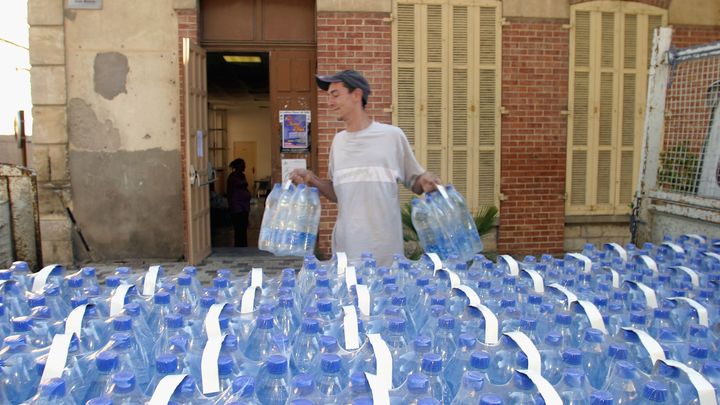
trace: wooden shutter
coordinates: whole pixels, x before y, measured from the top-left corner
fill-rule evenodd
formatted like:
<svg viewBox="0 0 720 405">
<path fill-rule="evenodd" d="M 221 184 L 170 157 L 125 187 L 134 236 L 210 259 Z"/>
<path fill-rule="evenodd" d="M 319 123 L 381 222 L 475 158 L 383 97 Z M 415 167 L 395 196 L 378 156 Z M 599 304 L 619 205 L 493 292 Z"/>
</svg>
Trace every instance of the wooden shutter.
<svg viewBox="0 0 720 405">
<path fill-rule="evenodd" d="M 394 10 L 394 68 L 393 121 L 406 132 L 419 160 L 428 169 L 440 175 L 444 181 L 451 183 L 465 196 L 471 209 L 476 209 L 479 205 L 498 204 L 499 187 L 500 85 L 500 2 L 493 0 L 397 0 Z M 402 198 L 409 198 L 409 193 L 404 193 Z"/>
<path fill-rule="evenodd" d="M 666 23 L 666 11 L 642 4 L 617 1 L 586 2 L 571 7 L 571 43 L 569 105 L 573 108 L 568 123 L 567 203 L 565 211 L 569 214 L 627 214 L 636 183 L 647 80 L 648 55 L 652 38 L 648 36 L 654 28 Z"/>
</svg>

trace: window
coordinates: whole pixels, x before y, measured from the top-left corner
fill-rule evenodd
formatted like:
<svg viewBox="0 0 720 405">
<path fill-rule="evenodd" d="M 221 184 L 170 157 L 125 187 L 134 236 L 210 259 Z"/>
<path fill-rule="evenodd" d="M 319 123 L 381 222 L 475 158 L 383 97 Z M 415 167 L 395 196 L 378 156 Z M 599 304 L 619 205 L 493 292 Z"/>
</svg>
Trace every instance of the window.
<svg viewBox="0 0 720 405">
<path fill-rule="evenodd" d="M 644 120 L 648 65 L 651 54 L 653 30 L 667 22 L 667 11 L 658 8 L 637 3 L 614 1 L 600 1 L 579 4 L 571 7 L 569 99 L 566 214 L 628 214 L 637 180 Z"/>
<path fill-rule="evenodd" d="M 393 122 L 404 130 L 419 160 L 427 169 L 440 175 L 442 179 L 451 183 L 465 196 L 472 212 L 482 205 L 499 205 L 500 132 L 501 2 L 492 0 L 476 1 L 447 0 L 443 1 L 399 0 L 394 3 L 393 48 Z M 410 193 L 404 193 L 402 199 L 409 199 Z"/>
</svg>

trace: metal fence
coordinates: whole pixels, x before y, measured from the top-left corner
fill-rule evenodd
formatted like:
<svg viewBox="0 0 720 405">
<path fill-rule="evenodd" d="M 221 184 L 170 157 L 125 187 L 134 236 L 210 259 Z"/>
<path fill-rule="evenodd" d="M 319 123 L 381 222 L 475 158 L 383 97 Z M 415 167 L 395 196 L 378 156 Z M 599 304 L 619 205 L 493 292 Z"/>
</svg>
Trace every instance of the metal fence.
<svg viewBox="0 0 720 405">
<path fill-rule="evenodd" d="M 656 31 L 649 77 L 648 94 L 639 186 L 636 195 L 635 205 L 637 240 L 659 240 L 663 234 L 687 233 L 689 229 L 713 237 L 720 237 L 720 42 L 682 49 L 671 49 L 672 32 L 670 28 L 662 28 Z"/>
</svg>

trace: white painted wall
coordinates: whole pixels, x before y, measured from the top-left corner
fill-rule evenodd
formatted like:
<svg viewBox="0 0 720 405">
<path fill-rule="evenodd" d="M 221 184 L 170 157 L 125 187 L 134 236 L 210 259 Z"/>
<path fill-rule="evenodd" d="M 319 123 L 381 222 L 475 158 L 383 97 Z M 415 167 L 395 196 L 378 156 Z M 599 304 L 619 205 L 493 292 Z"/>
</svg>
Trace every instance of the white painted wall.
<svg viewBox="0 0 720 405">
<path fill-rule="evenodd" d="M 26 134 L 30 134 L 32 127 L 32 116 L 31 111 L 32 105 L 30 93 L 30 69 L 28 46 L 27 0 L 0 1 L 0 90 L 0 135 L 14 135 L 14 120 L 18 110 L 25 110 Z"/>
<path fill-rule="evenodd" d="M 257 149 L 256 153 L 257 161 L 257 165 L 255 179 L 266 177 L 271 175 L 271 151 L 270 147 L 271 133 L 270 108 L 261 108 L 257 105 L 241 106 L 228 110 L 227 120 L 228 132 L 228 151 L 227 162 L 233 161 L 232 151 L 234 142 L 244 142 L 253 141 L 257 142 Z"/>
</svg>

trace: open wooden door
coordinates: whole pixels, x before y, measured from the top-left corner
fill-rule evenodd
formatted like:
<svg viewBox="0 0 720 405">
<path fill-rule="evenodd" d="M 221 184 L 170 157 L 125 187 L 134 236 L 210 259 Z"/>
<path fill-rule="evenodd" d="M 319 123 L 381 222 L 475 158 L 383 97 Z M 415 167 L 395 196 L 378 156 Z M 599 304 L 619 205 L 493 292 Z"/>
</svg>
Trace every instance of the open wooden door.
<svg viewBox="0 0 720 405">
<path fill-rule="evenodd" d="M 186 139 L 185 152 L 186 170 L 184 178 L 185 188 L 187 233 L 186 237 L 187 245 L 186 257 L 189 263 L 194 265 L 201 261 L 211 253 L 210 203 L 209 198 L 209 183 L 213 181 L 208 159 L 207 122 L 207 96 L 206 53 L 204 49 L 194 43 L 188 38 L 183 38 L 184 91 L 185 99 L 185 121 Z"/>
<path fill-rule="evenodd" d="M 270 52 L 270 91 L 272 126 L 272 137 L 271 142 L 273 183 L 280 181 L 282 173 L 281 168 L 282 159 L 307 159 L 307 168 L 316 170 L 317 143 L 317 123 L 316 86 L 314 76 L 316 72 L 316 49 L 297 49 L 295 50 L 274 50 Z M 310 110 L 312 115 L 310 129 L 310 141 L 311 153 L 280 153 L 281 145 L 281 130 L 278 113 L 282 110 Z"/>
</svg>

